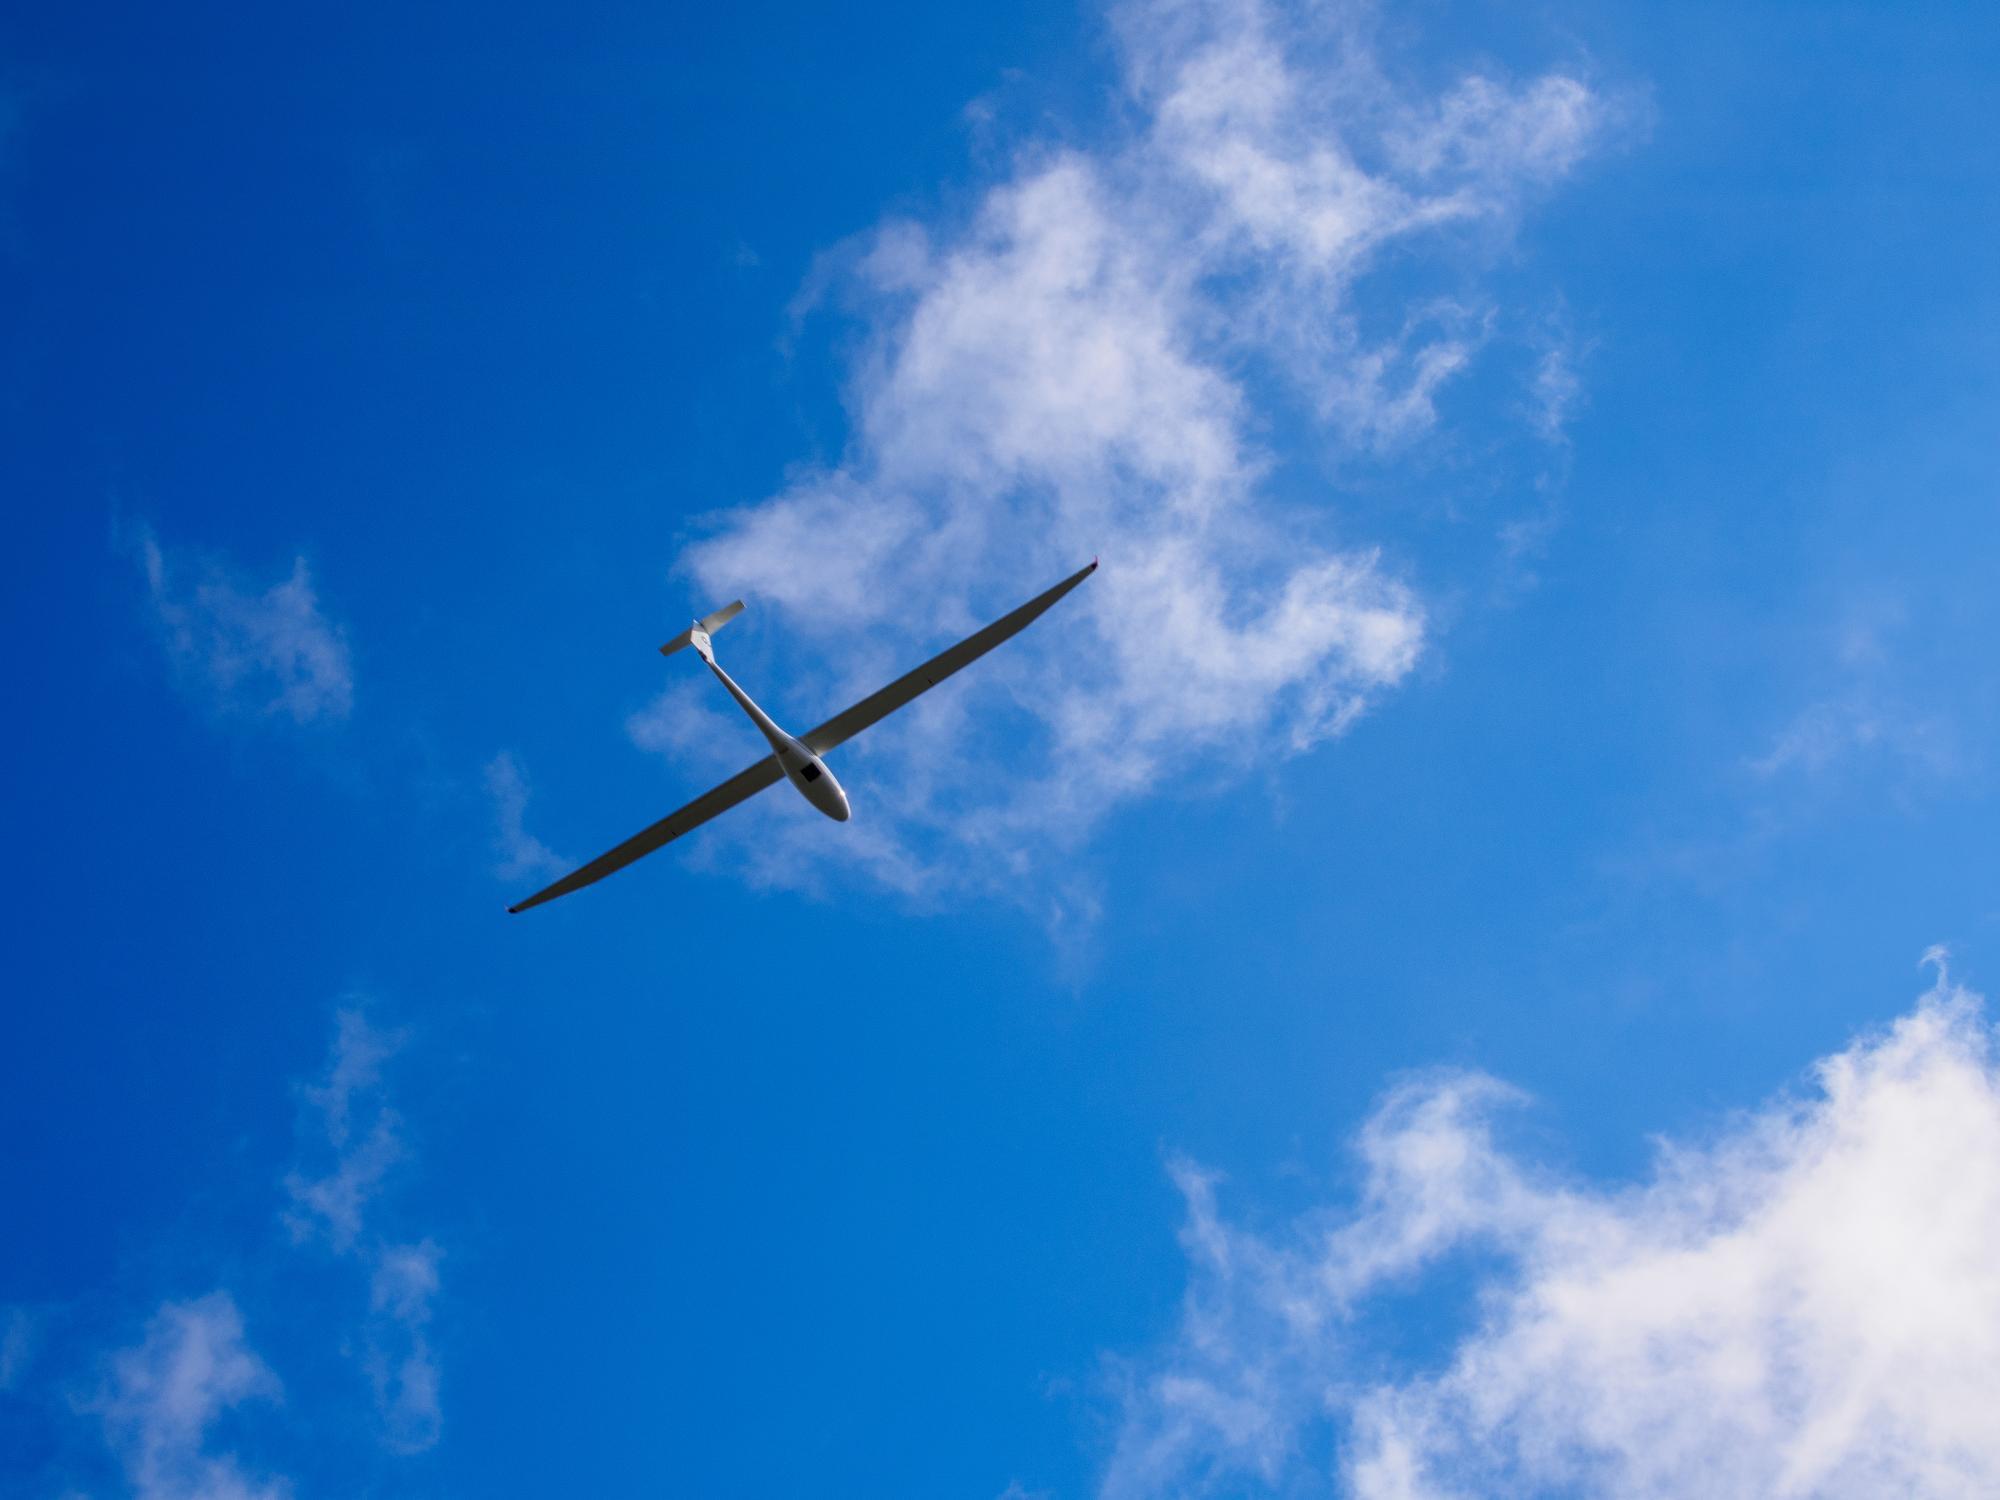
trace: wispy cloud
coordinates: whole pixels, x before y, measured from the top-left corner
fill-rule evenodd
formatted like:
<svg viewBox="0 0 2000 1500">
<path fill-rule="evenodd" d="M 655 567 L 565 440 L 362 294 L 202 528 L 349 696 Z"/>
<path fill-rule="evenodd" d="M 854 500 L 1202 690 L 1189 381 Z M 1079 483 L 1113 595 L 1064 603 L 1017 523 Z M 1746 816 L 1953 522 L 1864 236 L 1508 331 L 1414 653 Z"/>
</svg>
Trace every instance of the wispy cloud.
<svg viewBox="0 0 2000 1500">
<path fill-rule="evenodd" d="M 435 1443 L 441 1430 L 440 1369 L 427 1333 L 440 1283 L 439 1266 L 443 1251 L 429 1238 L 414 1244 L 385 1245 L 375 1257 L 370 1291 L 368 1370 L 390 1445 L 404 1452 L 422 1451 Z"/>
<path fill-rule="evenodd" d="M 1583 394 L 1583 385 L 1577 366 L 1577 351 L 1568 340 L 1553 344 L 1544 351 L 1537 364 L 1531 387 L 1534 425 L 1545 441 L 1557 445 L 1566 444 L 1568 427 Z"/>
<path fill-rule="evenodd" d="M 353 669 L 343 630 L 324 615 L 304 558 L 295 559 L 290 575 L 263 590 L 241 582 L 233 570 L 217 559 L 165 549 L 150 528 L 139 527 L 129 537 L 169 659 L 183 681 L 221 711 L 287 719 L 301 725 L 346 719 L 353 704 Z"/>
<path fill-rule="evenodd" d="M 37 1318 L 29 1308 L 18 1306 L 0 1307 L 0 1394 L 12 1390 L 20 1380 L 33 1360 L 38 1342 Z"/>
<path fill-rule="evenodd" d="M 1989 1248 L 2000 1235 L 2000 1074 L 1978 998 L 1950 982 L 1937 951 L 1938 981 L 1909 1016 L 1814 1067 L 1810 1091 L 1774 1101 L 1700 1144 L 1665 1143 L 1648 1181 L 1620 1190 L 1562 1183 L 1496 1143 L 1491 1124 L 1512 1093 L 1482 1076 L 1440 1074 L 1392 1093 L 1360 1137 L 1366 1185 L 1358 1204 L 1310 1213 L 1281 1233 L 1250 1233 L 1222 1218 L 1213 1177 L 1180 1164 L 1192 1281 L 1173 1345 L 1125 1368 L 1122 1424 L 1102 1488 L 1107 1497 L 1236 1492 L 1247 1477 L 1281 1490 L 1316 1473 L 1364 1500 L 1416 1500 L 1503 1492 L 1649 1497 L 1981 1495 L 2000 1489 L 2000 1437 L 1985 1397 L 2000 1380 L 2000 1283 Z M 1436 1367 L 1389 1380 L 1355 1332 L 1372 1299 L 1406 1292 L 1447 1256 L 1477 1249 L 1477 1317 Z"/>
<path fill-rule="evenodd" d="M 400 1454 L 422 1451 L 438 1441 L 440 1367 L 429 1333 L 440 1284 L 441 1247 L 429 1237 L 409 1240 L 385 1232 L 384 1193 L 395 1168 L 410 1159 L 400 1118 L 388 1102 L 384 1074 L 405 1038 L 375 1026 L 357 1003 L 337 1012 L 332 1046 L 320 1076 L 295 1089 L 302 1106 L 295 1167 L 285 1175 L 282 1221 L 294 1244 L 329 1251 L 333 1267 L 354 1266 L 361 1274 L 359 1309 L 338 1342 L 351 1353 L 372 1394 L 386 1447 Z M 237 1408 L 282 1400 L 280 1378 L 247 1341 L 237 1300 L 225 1289 L 203 1297 L 160 1304 L 139 1343 L 104 1358 L 95 1391 L 74 1404 L 101 1419 L 105 1439 L 140 1500 L 282 1500 L 292 1492 L 286 1479 L 261 1477 L 230 1448 Z M 0 1309 L 0 1392 L 9 1389 L 40 1351 L 38 1320 L 30 1309 Z"/>
<path fill-rule="evenodd" d="M 404 1453 L 434 1445 L 440 1433 L 439 1370 L 429 1332 L 443 1251 L 430 1238 L 408 1243 L 383 1235 L 377 1223 L 378 1200 L 393 1169 L 408 1158 L 399 1114 L 389 1104 L 383 1080 L 384 1067 L 404 1043 L 403 1033 L 378 1030 L 357 1005 L 338 1011 L 334 1042 L 322 1079 L 301 1089 L 307 1108 L 299 1145 L 301 1161 L 284 1179 L 290 1202 L 282 1217 L 297 1243 L 321 1242 L 337 1255 L 355 1260 L 368 1275 L 368 1304 L 363 1333 L 363 1359 L 389 1445 Z"/>
<path fill-rule="evenodd" d="M 339 1253 L 353 1249 L 362 1231 L 365 1213 L 390 1171 L 405 1156 L 398 1113 L 388 1105 L 382 1085 L 382 1067 L 403 1043 L 401 1035 L 377 1030 L 357 1006 L 337 1012 L 335 1039 L 324 1079 L 302 1089 L 313 1131 L 301 1135 L 301 1157 L 320 1163 L 316 1176 L 301 1164 L 286 1175 L 285 1186 L 291 1201 L 284 1218 L 296 1242 L 322 1236 Z"/>
<path fill-rule="evenodd" d="M 1767 750 L 1749 761 L 1750 770 L 1765 778 L 1792 771 L 1809 775 L 1821 774 L 1855 756 L 1879 752 L 1934 767 L 1947 763 L 1948 745 L 1936 723 L 1911 719 L 1866 689 L 1857 689 L 1805 705 L 1773 738 Z"/>
<path fill-rule="evenodd" d="M 524 774 L 513 752 L 503 751 L 488 762 L 483 771 L 486 789 L 494 807 L 495 876 L 503 881 L 559 873 L 574 863 L 555 853 L 527 830 L 524 820 L 529 788 Z"/>
<path fill-rule="evenodd" d="M 1204 780 L 1337 738 L 1412 670 L 1426 644 L 1426 611 L 1404 571 L 1379 550 L 1345 538 L 1330 496 L 1295 504 L 1278 500 L 1249 369 L 1267 369 L 1358 452 L 1406 445 L 1436 423 L 1438 398 L 1489 338 L 1490 310 L 1461 296 L 1363 296 L 1365 276 L 1390 245 L 1450 253 L 1443 231 L 1496 231 L 1592 144 L 1602 101 L 1576 78 L 1462 78 L 1437 97 L 1413 95 L 1387 80 L 1353 11 L 1299 17 L 1250 0 L 1157 0 L 1115 13 L 1136 127 L 1102 149 L 1030 146 L 962 224 L 887 223 L 841 263 L 873 334 L 851 384 L 853 442 L 839 466 L 805 473 L 763 502 L 722 513 L 682 561 L 704 600 L 744 594 L 785 614 L 820 667 L 806 712 L 833 709 L 1099 552 L 1103 574 L 976 677 L 873 732 L 847 755 L 878 837 L 862 858 L 886 884 L 906 886 L 1017 874 L 1034 846 L 1079 837 L 1118 803 L 1174 786 L 1198 765 Z M 754 830 L 779 879 L 812 869 L 815 840 Z"/>
<path fill-rule="evenodd" d="M 1872 758 L 1933 779 L 1958 769 L 1961 756 L 1949 717 L 1917 700 L 1907 687 L 1908 669 L 1898 648 L 1907 628 L 1900 606 L 1878 600 L 1851 606 L 1832 636 L 1832 648 L 1818 672 L 1821 691 L 1797 708 L 1760 753 L 1747 759 L 1748 768 L 1760 778 L 1821 777 Z"/>
<path fill-rule="evenodd" d="M 101 1417 L 107 1440 L 122 1462 L 136 1500 L 281 1500 L 292 1492 L 284 1479 L 251 1478 L 236 1454 L 210 1452 L 210 1431 L 228 1414 L 245 1403 L 278 1401 L 282 1394 L 277 1378 L 246 1342 L 242 1319 L 232 1298 L 217 1291 L 197 1300 L 165 1303 L 148 1323 L 142 1342 L 112 1355 L 104 1387 L 84 1408 Z"/>
</svg>

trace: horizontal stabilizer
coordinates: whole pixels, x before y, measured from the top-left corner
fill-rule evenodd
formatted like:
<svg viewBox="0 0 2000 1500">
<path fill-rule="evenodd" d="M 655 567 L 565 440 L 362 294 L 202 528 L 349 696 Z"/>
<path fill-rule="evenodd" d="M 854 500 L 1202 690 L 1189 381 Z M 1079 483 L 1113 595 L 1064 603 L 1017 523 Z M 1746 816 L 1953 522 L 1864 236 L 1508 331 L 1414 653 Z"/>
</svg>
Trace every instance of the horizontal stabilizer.
<svg viewBox="0 0 2000 1500">
<path fill-rule="evenodd" d="M 744 607 L 743 602 L 739 599 L 696 621 L 693 626 L 659 648 L 662 655 L 671 655 L 690 644 L 695 631 L 699 631 L 705 635 L 713 633 L 741 613 Z"/>
</svg>

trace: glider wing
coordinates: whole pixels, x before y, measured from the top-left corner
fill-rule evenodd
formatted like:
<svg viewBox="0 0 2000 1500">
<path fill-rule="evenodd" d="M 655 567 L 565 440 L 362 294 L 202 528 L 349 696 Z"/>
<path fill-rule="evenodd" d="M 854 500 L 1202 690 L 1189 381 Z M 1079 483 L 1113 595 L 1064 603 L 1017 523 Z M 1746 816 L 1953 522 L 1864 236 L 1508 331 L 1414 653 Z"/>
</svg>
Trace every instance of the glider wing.
<svg viewBox="0 0 2000 1500">
<path fill-rule="evenodd" d="M 814 729 L 802 739 L 818 755 L 848 740 L 1021 631 L 1097 569 L 1095 559 L 1090 565 Z M 517 913 L 600 880 L 781 780 L 783 772 L 775 756 L 768 756 L 602 855 L 508 910 Z M 738 601 L 697 623 L 704 630 L 716 629 L 742 609 Z M 661 649 L 670 653 L 689 643 L 690 631 Z"/>
<path fill-rule="evenodd" d="M 845 742 L 1021 631 L 1094 572 L 1098 565 L 1095 561 L 1042 594 L 820 725 L 801 738 L 817 754 L 822 754 Z"/>
<path fill-rule="evenodd" d="M 508 909 L 515 914 L 592 883 L 616 871 L 740 803 L 783 778 L 776 756 L 766 756 L 720 785 L 539 892 Z"/>
</svg>

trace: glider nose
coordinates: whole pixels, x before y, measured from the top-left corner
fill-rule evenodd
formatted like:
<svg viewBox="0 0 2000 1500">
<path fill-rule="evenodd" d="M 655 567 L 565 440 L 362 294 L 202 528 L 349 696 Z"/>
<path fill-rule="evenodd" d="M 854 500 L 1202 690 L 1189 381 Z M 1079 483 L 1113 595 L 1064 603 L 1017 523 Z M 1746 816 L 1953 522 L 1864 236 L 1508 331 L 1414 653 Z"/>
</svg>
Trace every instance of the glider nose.
<svg viewBox="0 0 2000 1500">
<path fill-rule="evenodd" d="M 841 822 L 849 821 L 851 814 L 850 804 L 843 788 L 836 780 L 830 788 L 831 795 L 823 809 L 829 817 Z M 833 780 L 829 774 L 828 780 Z"/>
<path fill-rule="evenodd" d="M 832 778 L 828 775 L 822 775 L 815 784 L 801 788 L 808 802 L 823 815 L 835 821 L 846 822 L 850 817 L 849 805 L 843 790 L 837 784 L 827 785 Z"/>
</svg>

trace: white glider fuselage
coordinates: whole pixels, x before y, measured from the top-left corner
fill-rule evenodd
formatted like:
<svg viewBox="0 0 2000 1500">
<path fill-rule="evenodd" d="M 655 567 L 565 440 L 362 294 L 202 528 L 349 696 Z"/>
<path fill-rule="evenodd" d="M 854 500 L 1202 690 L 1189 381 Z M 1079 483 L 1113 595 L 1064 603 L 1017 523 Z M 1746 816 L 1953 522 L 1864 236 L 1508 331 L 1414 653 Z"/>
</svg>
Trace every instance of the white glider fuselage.
<svg viewBox="0 0 2000 1500">
<path fill-rule="evenodd" d="M 713 673 L 766 738 L 785 777 L 813 807 L 835 821 L 848 821 L 852 813 L 843 788 L 821 757 L 796 737 L 781 729 L 716 662 L 708 633 L 697 626 L 689 632 L 689 641 Z"/>
</svg>

